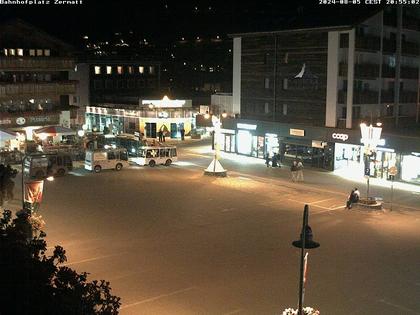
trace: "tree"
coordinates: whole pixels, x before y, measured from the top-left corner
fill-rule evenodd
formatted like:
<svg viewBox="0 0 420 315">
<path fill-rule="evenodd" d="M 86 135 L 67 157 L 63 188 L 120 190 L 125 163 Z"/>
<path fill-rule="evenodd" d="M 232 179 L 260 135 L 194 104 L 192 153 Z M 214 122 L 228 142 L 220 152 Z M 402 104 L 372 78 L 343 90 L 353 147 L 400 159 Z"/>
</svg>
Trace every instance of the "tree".
<svg viewBox="0 0 420 315">
<path fill-rule="evenodd" d="M 40 217 L 30 216 L 24 211 L 20 211 L 13 221 L 11 211 L 4 209 L 0 222 L 0 314 L 27 314 L 36 315 L 40 314 L 63 315 L 110 315 L 117 314 L 120 306 L 120 298 L 111 294 L 110 283 L 104 280 L 87 282 L 87 273 L 79 273 L 65 266 L 58 266 L 66 261 L 65 250 L 60 246 L 56 246 L 51 256 L 46 255 L 47 245 L 45 240 L 46 234 L 38 229 Z"/>
</svg>

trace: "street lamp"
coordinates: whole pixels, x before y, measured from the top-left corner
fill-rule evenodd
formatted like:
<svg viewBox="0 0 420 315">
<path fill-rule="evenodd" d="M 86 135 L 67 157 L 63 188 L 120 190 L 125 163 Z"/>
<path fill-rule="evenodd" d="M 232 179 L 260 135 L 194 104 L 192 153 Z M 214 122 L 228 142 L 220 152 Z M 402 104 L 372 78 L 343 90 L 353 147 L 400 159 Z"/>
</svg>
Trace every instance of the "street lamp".
<svg viewBox="0 0 420 315">
<path fill-rule="evenodd" d="M 304 294 L 306 279 L 306 269 L 307 265 L 308 253 L 305 254 L 305 249 L 312 249 L 316 248 L 321 245 L 313 240 L 312 230 L 308 224 L 309 206 L 305 204 L 304 208 L 302 229 L 299 240 L 291 242 L 293 246 L 301 249 L 300 267 L 299 290 L 299 296 L 298 315 L 303 315 L 303 306 Z"/>
<path fill-rule="evenodd" d="M 219 139 L 221 134 L 220 131 L 222 124 L 220 115 L 210 115 L 207 111 L 204 117 L 208 119 L 211 117 L 213 128 L 214 155 L 213 159 L 209 166 L 205 169 L 204 174 L 213 176 L 226 177 L 228 171 L 224 169 L 219 161 L 220 156 L 220 152 Z M 222 116 L 223 118 L 223 113 Z"/>
<path fill-rule="evenodd" d="M 370 158 L 375 152 L 377 145 L 385 140 L 381 139 L 382 123 L 376 123 L 377 127 L 373 127 L 371 123 L 368 127 L 364 122 L 360 124 L 362 138 L 361 141 L 364 145 L 364 174 L 367 180 L 367 199 L 369 199 L 370 185 L 369 181 L 370 177 Z"/>
</svg>

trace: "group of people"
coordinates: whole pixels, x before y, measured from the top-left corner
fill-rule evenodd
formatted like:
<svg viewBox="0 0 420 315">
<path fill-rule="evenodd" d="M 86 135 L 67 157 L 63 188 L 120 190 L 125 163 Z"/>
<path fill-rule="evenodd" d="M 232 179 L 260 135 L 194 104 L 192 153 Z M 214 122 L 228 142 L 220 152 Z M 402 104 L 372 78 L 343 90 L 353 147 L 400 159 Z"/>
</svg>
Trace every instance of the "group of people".
<svg viewBox="0 0 420 315">
<path fill-rule="evenodd" d="M 294 160 L 292 163 L 290 170 L 291 170 L 291 177 L 293 182 L 302 181 L 304 181 L 303 170 L 304 166 L 301 160 Z M 281 157 L 280 153 L 275 154 L 270 158 L 269 154 L 267 153 L 265 157 L 265 163 L 268 169 L 269 166 L 270 168 L 270 160 L 271 162 L 271 167 L 281 167 Z"/>
<path fill-rule="evenodd" d="M 294 161 L 293 161 L 290 169 L 291 171 L 291 177 L 293 182 L 302 181 L 302 182 L 304 181 L 303 170 L 304 167 L 302 161 L 300 160 L 296 160 Z"/>
<path fill-rule="evenodd" d="M 281 167 L 281 157 L 279 153 L 273 155 L 271 159 L 270 158 L 269 154 L 267 153 L 265 157 L 266 165 L 268 167 L 270 167 L 270 160 L 271 162 L 271 167 Z"/>
</svg>

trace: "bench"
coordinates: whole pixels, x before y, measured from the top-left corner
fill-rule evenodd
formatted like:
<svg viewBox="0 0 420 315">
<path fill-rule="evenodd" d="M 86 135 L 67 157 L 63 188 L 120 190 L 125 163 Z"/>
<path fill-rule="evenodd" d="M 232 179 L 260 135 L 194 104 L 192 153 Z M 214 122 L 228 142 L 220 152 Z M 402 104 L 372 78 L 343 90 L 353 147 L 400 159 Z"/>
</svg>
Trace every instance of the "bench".
<svg viewBox="0 0 420 315">
<path fill-rule="evenodd" d="M 355 208 L 369 210 L 382 210 L 383 200 L 382 198 L 378 197 L 370 197 L 368 198 L 360 198 L 358 202 L 353 204 L 354 209 Z"/>
</svg>

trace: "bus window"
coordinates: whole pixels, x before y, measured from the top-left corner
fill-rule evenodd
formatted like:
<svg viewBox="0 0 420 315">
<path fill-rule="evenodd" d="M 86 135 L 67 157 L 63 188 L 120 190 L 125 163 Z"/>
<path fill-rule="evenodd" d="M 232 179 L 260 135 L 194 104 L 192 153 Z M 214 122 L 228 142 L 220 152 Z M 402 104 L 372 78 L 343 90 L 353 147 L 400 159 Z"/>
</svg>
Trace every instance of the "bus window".
<svg viewBox="0 0 420 315">
<path fill-rule="evenodd" d="M 146 150 L 142 149 L 140 149 L 138 155 L 140 157 L 144 157 L 142 158 L 146 157 Z"/>
<path fill-rule="evenodd" d="M 72 166 L 72 161 L 70 156 L 65 155 L 64 158 L 65 167 L 66 166 Z"/>
<path fill-rule="evenodd" d="M 128 161 L 128 155 L 127 151 L 120 151 L 120 159 L 126 161 Z"/>
<path fill-rule="evenodd" d="M 59 166 L 63 165 L 62 157 L 61 156 L 57 156 L 57 165 Z"/>
<path fill-rule="evenodd" d="M 111 151 L 107 152 L 108 161 L 109 160 L 114 160 L 116 159 L 115 154 L 115 152 Z"/>
<path fill-rule="evenodd" d="M 176 157 L 177 155 L 176 149 L 174 148 L 172 148 L 171 151 L 171 157 Z"/>
<path fill-rule="evenodd" d="M 146 154 L 146 158 L 151 158 L 152 156 L 151 151 L 153 150 L 147 150 Z"/>
<path fill-rule="evenodd" d="M 160 157 L 165 157 L 165 151 L 167 150 L 163 149 L 160 149 Z"/>
</svg>

